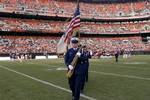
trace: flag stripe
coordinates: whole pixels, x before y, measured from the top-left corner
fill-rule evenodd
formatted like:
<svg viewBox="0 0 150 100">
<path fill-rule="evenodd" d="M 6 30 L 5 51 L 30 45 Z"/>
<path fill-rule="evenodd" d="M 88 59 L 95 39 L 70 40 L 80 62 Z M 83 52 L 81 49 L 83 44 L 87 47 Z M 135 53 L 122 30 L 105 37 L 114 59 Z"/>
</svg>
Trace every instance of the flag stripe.
<svg viewBox="0 0 150 100">
<path fill-rule="evenodd" d="M 67 35 L 73 34 L 73 30 L 75 26 L 76 28 L 78 26 L 79 28 L 80 24 L 80 20 L 81 19 L 77 18 L 75 19 L 74 19 L 70 25 L 68 26 L 70 26 L 67 31 L 66 33 L 67 33 L 65 37 L 65 42 L 67 38 L 68 39 L 69 39 Z"/>
</svg>

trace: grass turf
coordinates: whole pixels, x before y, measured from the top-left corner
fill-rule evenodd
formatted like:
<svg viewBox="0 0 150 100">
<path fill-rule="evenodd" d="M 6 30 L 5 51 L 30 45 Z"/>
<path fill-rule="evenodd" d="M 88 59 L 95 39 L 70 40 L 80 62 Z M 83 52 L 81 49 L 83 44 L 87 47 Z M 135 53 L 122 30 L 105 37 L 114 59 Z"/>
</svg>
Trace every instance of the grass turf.
<svg viewBox="0 0 150 100">
<path fill-rule="evenodd" d="M 85 95 L 92 97 L 98 100 L 149 100 L 150 96 L 149 97 L 150 89 L 150 56 L 133 56 L 125 60 L 120 57 L 120 58 L 118 63 L 115 62 L 115 59 L 94 59 L 90 60 L 90 64 L 89 81 L 86 85 L 84 92 Z M 62 90 L 36 81 L 7 70 L 0 67 L 0 100 L 71 100 L 71 93 Z M 63 62 L 63 59 L 55 59 L 53 60 L 30 60 L 24 61 L 21 63 L 17 61 L 14 62 L 10 61 L 2 61 L 1 60 L 0 65 L 31 76 L 54 84 L 60 86 L 64 88 L 69 89 L 66 76 L 66 71 L 64 70 L 55 70 L 58 68 L 65 68 L 65 66 Z M 81 100 L 88 100 L 86 99 L 82 97 Z"/>
</svg>

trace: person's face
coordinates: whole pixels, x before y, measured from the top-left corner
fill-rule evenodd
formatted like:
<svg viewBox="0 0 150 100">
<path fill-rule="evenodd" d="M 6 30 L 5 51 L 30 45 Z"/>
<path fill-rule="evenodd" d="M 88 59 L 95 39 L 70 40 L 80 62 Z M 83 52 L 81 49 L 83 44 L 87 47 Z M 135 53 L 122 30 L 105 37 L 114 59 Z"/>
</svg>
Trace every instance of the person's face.
<svg viewBox="0 0 150 100">
<path fill-rule="evenodd" d="M 78 47 L 78 43 L 72 43 L 72 47 L 75 48 L 77 48 Z"/>
</svg>

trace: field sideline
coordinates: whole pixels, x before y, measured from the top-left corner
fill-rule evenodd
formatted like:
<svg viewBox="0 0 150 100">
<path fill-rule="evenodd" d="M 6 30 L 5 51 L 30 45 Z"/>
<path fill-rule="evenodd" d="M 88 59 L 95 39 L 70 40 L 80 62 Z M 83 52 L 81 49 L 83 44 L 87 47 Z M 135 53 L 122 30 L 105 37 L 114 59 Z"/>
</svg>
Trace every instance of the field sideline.
<svg viewBox="0 0 150 100">
<path fill-rule="evenodd" d="M 11 62 L 13 61 L 1 61 L 0 64 L 0 100 L 71 100 L 71 94 L 68 85 L 66 75 L 65 65 L 64 64 L 63 59 L 56 59 L 52 60 L 28 60 L 21 63 L 17 61 Z M 100 100 L 149 100 L 150 96 L 149 97 L 150 89 L 150 56 L 149 55 L 145 56 L 133 56 L 127 59 L 120 58 L 118 63 L 115 62 L 115 59 L 94 59 L 90 60 L 89 82 L 86 85 L 84 93 L 81 98 L 81 100 L 95 100 L 93 99 Z"/>
</svg>

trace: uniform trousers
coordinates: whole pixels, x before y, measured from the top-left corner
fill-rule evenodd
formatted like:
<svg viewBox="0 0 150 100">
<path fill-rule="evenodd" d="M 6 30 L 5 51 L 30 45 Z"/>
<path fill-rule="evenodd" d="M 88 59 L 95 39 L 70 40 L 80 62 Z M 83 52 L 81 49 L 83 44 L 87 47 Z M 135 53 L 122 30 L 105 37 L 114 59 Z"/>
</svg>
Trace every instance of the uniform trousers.
<svg viewBox="0 0 150 100">
<path fill-rule="evenodd" d="M 82 82 L 83 83 L 85 79 L 85 75 L 83 74 L 74 74 L 70 77 L 72 78 L 69 78 L 69 85 L 72 92 L 72 94 L 73 100 L 79 100 L 80 96 L 80 91 L 82 86 Z"/>
</svg>

